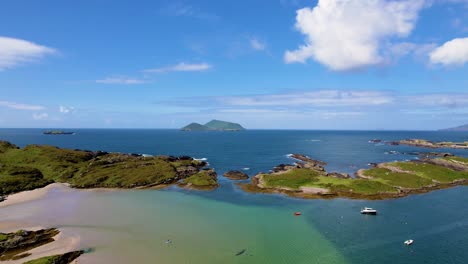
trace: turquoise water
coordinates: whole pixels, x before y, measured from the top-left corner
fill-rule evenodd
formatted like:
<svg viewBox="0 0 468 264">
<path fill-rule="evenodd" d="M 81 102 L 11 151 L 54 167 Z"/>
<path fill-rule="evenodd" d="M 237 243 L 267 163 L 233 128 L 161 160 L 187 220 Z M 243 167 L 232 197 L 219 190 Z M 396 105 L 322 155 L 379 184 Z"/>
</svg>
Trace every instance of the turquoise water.
<svg viewBox="0 0 468 264">
<path fill-rule="evenodd" d="M 83 257 L 85 263 L 198 263 L 466 263 L 468 259 L 468 206 L 468 187 L 462 186 L 394 200 L 368 201 L 342 199 L 326 200 L 299 200 L 276 195 L 250 194 L 241 191 L 227 179 L 220 177 L 221 188 L 211 192 L 190 191 L 177 189 L 133 191 L 95 191 L 55 190 L 43 199 L 0 209 L 0 221 L 30 222 L 46 226 L 60 226 L 69 234 L 80 234 L 82 247 L 96 247 L 96 251 Z M 251 175 L 266 170 L 279 163 L 293 162 L 285 156 L 289 153 L 302 153 L 328 162 L 328 169 L 350 172 L 371 162 L 412 159 L 416 156 L 404 153 L 424 150 L 408 147 L 369 144 L 368 140 L 374 138 L 393 140 L 404 138 L 423 138 L 435 140 L 467 140 L 467 133 L 429 132 L 364 132 L 328 131 L 249 131 L 238 133 L 184 133 L 173 130 L 78 130 L 75 136 L 44 136 L 37 130 L 0 130 L 0 138 L 22 146 L 29 143 L 48 144 L 72 148 L 155 154 L 184 154 L 206 159 L 221 175 L 225 170 L 251 168 L 245 171 Z M 376 217 L 359 215 L 359 209 L 365 206 L 376 207 L 381 213 Z M 403 240 L 414 238 L 415 244 L 410 247 L 403 246 Z M 441 152 L 451 151 L 464 156 L 468 155 L 466 150 L 442 150 Z M 297 217 L 293 216 L 294 211 L 301 211 L 304 215 Z M 245 253 L 239 256 L 234 255 L 244 249 Z M 173 240 L 171 244 L 163 243 L 168 239 Z M 387 154 L 393 150 L 398 154 Z"/>
</svg>

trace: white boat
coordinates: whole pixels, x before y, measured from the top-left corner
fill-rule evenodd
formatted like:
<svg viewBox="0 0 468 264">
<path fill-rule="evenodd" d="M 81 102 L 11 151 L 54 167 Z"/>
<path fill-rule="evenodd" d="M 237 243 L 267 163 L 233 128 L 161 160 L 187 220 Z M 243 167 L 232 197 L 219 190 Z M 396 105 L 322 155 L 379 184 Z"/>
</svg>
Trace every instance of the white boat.
<svg viewBox="0 0 468 264">
<path fill-rule="evenodd" d="M 403 243 L 408 246 L 409 245 L 413 244 L 414 242 L 414 240 L 411 239 L 407 240 Z"/>
<path fill-rule="evenodd" d="M 372 208 L 366 207 L 360 211 L 362 215 L 363 214 L 368 214 L 375 215 L 377 214 L 377 210 L 376 210 Z"/>
</svg>

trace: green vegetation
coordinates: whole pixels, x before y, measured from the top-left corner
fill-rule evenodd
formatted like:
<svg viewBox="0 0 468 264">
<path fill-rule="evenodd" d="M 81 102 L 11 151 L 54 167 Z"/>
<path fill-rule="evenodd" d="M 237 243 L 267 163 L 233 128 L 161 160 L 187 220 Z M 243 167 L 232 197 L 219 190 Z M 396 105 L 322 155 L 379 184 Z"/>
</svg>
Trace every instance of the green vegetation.
<svg viewBox="0 0 468 264">
<path fill-rule="evenodd" d="M 385 168 L 373 168 L 365 171 L 362 173 L 366 176 L 371 177 L 376 180 L 381 180 L 381 182 L 388 185 L 401 187 L 408 188 L 419 188 L 430 185 L 433 183 L 431 179 L 420 177 L 416 175 L 407 173 L 399 172 L 395 172 Z"/>
<path fill-rule="evenodd" d="M 295 190 L 298 190 L 302 187 L 314 187 L 327 189 L 331 192 L 352 192 L 366 194 L 375 194 L 381 192 L 396 192 L 395 188 L 379 181 L 369 180 L 364 179 L 340 178 L 328 177 L 323 173 L 318 171 L 305 168 L 300 168 L 296 169 L 293 169 L 286 172 L 275 174 L 263 174 L 262 179 L 266 187 L 274 187 L 279 188 L 284 187 Z"/>
<path fill-rule="evenodd" d="M 83 251 L 72 251 L 74 252 L 69 252 L 61 255 L 57 255 L 44 257 L 26 262 L 23 264 L 66 264 L 70 263 L 84 253 Z"/>
<path fill-rule="evenodd" d="M 219 186 L 216 180 L 216 174 L 211 170 L 202 170 L 196 174 L 184 179 L 181 183 L 181 186 L 184 186 L 196 188 L 211 188 Z"/>
<path fill-rule="evenodd" d="M 192 123 L 180 129 L 183 131 L 236 131 L 245 130 L 240 124 L 223 121 L 217 120 L 212 120 L 204 125 L 202 125 L 198 123 Z"/>
<path fill-rule="evenodd" d="M 275 174 L 263 174 L 262 178 L 266 187 L 284 187 L 292 189 L 298 189 L 302 186 L 310 185 L 317 181 L 320 173 L 314 170 L 302 168 L 290 170 L 286 172 Z"/>
<path fill-rule="evenodd" d="M 424 178 L 437 181 L 443 183 L 447 183 L 452 182 L 456 180 L 463 179 L 468 179 L 468 171 L 456 171 L 445 167 L 432 164 L 425 163 L 405 162 L 395 162 L 388 165 L 394 166 L 403 170 Z"/>
<path fill-rule="evenodd" d="M 0 242 L 3 241 L 7 240 L 8 236 L 8 235 L 4 233 L 0 233 Z"/>
<path fill-rule="evenodd" d="M 455 156 L 449 156 L 451 157 L 447 157 L 441 158 L 448 161 L 451 161 L 460 162 L 466 165 L 468 165 L 468 158 L 461 157 Z"/>
<path fill-rule="evenodd" d="M 197 173 L 207 163 L 187 157 L 176 158 L 167 156 L 147 157 L 125 154 L 62 149 L 50 146 L 29 145 L 21 149 L 7 142 L 0 142 L 0 195 L 6 195 L 17 192 L 42 187 L 53 182 L 66 182 L 77 188 L 94 188 L 99 187 L 122 188 L 147 187 L 162 184 L 171 184 Z"/>
<path fill-rule="evenodd" d="M 269 192 L 277 190 L 296 196 L 308 197 L 308 195 L 321 195 L 325 194 L 330 195 L 363 198 L 369 196 L 377 198 L 404 196 L 410 192 L 424 191 L 440 187 L 444 183 L 453 183 L 457 181 L 468 181 L 468 167 L 461 166 L 455 167 L 449 161 L 455 161 L 461 163 L 467 164 L 468 159 L 461 157 L 447 157 L 445 162 L 436 163 L 439 159 L 435 159 L 416 162 L 409 161 L 403 162 L 396 162 L 381 164 L 377 167 L 358 171 L 359 178 L 353 178 L 341 177 L 335 173 L 328 174 L 325 170 L 309 166 L 299 165 L 298 167 L 288 168 L 268 174 L 258 174 L 252 180 L 252 185 L 243 187 L 245 190 L 252 191 L 261 190 Z"/>
</svg>

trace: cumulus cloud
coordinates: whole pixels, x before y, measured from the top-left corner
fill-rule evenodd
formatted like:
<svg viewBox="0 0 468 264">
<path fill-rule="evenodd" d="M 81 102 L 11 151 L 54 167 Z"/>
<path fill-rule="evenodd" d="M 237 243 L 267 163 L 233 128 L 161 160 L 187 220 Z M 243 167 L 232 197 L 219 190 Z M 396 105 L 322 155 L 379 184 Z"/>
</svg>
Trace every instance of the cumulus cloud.
<svg viewBox="0 0 468 264">
<path fill-rule="evenodd" d="M 461 66 L 468 62 L 468 38 L 458 38 L 451 40 L 438 47 L 433 51 L 429 55 L 431 63 L 436 64 L 440 64 L 446 66 Z"/>
<path fill-rule="evenodd" d="M 108 78 L 100 79 L 95 81 L 96 83 L 105 84 L 117 84 L 128 85 L 141 84 L 146 83 L 146 81 L 141 79 L 130 78 L 122 77 L 110 77 Z"/>
<path fill-rule="evenodd" d="M 27 104 L 20 103 L 7 101 L 0 101 L 0 106 L 18 110 L 30 110 L 34 111 L 46 109 L 45 108 L 44 106 Z"/>
<path fill-rule="evenodd" d="M 424 0 L 408 0 L 396 1 L 374 0 L 320 0 L 315 8 L 304 8 L 297 11 L 295 28 L 306 36 L 305 44 L 292 51 L 286 51 L 284 56 L 285 62 L 290 63 L 298 62 L 303 63 L 309 59 L 313 59 L 333 70 L 349 70 L 384 63 L 385 59 L 382 51 L 388 42 L 396 38 L 402 38 L 408 36 L 414 28 L 419 12 L 424 6 Z"/>
<path fill-rule="evenodd" d="M 52 54 L 56 52 L 54 49 L 36 44 L 35 43 L 24 40 L 0 36 L 0 71 L 7 69 L 13 68 L 20 65 L 37 60 L 45 56 L 45 55 Z"/>
<path fill-rule="evenodd" d="M 256 38 L 251 38 L 250 40 L 250 44 L 251 48 L 258 51 L 262 51 L 266 49 L 266 44 L 260 40 Z"/>
<path fill-rule="evenodd" d="M 204 71 L 208 70 L 212 68 L 212 65 L 211 65 L 207 63 L 189 63 L 181 62 L 181 63 L 174 65 L 158 68 L 156 68 L 144 70 L 144 72 L 151 73 L 157 73 L 176 72 L 191 72 Z"/>
<path fill-rule="evenodd" d="M 49 116 L 47 113 L 33 113 L 32 117 L 33 117 L 34 120 L 47 120 Z"/>
</svg>

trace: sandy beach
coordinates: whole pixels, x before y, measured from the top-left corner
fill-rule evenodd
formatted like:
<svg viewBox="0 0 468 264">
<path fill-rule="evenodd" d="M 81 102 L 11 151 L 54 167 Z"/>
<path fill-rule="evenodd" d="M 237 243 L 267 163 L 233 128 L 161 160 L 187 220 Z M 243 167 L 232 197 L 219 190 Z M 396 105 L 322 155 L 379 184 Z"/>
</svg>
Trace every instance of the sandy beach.
<svg viewBox="0 0 468 264">
<path fill-rule="evenodd" d="M 0 208 L 9 206 L 21 203 L 35 200 L 44 197 L 51 189 L 58 188 L 68 188 L 68 185 L 63 183 L 52 183 L 52 184 L 45 186 L 47 187 L 36 189 L 34 190 L 21 192 L 10 195 L 7 196 L 5 201 L 1 202 L 0 203 Z"/>
<path fill-rule="evenodd" d="M 61 233 L 54 237 L 54 242 L 26 251 L 32 255 L 19 260 L 9 261 L 5 261 L 2 263 L 17 264 L 47 256 L 62 254 L 79 249 L 80 243 L 80 237 L 77 235 L 65 235 L 61 229 Z M 42 198 L 47 195 L 50 190 L 58 188 L 69 188 L 67 184 L 59 183 L 54 183 L 42 188 L 18 193 L 10 195 L 6 198 L 6 200 L 0 203 L 0 208 L 16 205 Z M 0 232 L 14 232 L 20 229 L 37 231 L 35 230 L 44 229 L 44 227 L 35 225 L 33 223 L 21 222 L 0 222 Z M 77 263 L 76 259 L 73 263 Z"/>
</svg>

